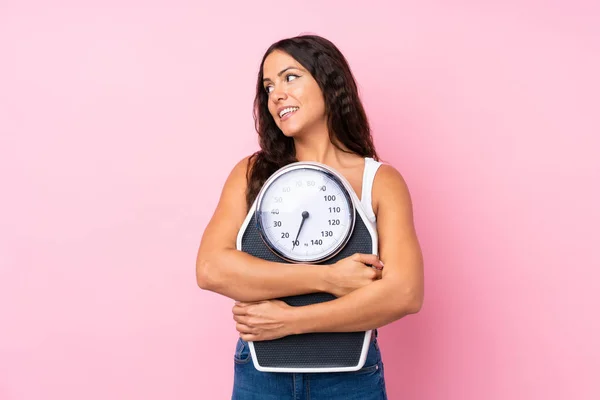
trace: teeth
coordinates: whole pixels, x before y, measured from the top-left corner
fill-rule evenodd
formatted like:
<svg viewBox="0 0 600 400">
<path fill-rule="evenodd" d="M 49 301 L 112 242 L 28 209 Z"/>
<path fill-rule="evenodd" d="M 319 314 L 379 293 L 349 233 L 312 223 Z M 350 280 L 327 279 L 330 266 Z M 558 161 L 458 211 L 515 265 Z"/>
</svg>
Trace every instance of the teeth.
<svg viewBox="0 0 600 400">
<path fill-rule="evenodd" d="M 299 109 L 298 107 L 290 107 L 283 109 L 279 114 L 280 118 L 281 118 L 286 114 L 290 112 L 291 112 L 295 111 Z"/>
</svg>

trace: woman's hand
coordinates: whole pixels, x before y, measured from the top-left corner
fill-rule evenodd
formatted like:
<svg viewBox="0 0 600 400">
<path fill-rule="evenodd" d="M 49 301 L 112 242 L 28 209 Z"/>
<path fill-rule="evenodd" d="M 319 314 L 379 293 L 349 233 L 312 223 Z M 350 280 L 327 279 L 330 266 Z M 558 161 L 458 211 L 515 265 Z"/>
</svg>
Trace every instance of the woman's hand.
<svg viewBox="0 0 600 400">
<path fill-rule="evenodd" d="M 341 297 L 355 290 L 368 285 L 374 281 L 380 279 L 384 265 L 379 259 L 377 255 L 357 253 L 326 267 L 329 268 L 326 280 L 330 286 L 327 291 L 337 297 Z"/>
<path fill-rule="evenodd" d="M 300 329 L 294 316 L 295 307 L 290 306 L 281 300 L 266 300 L 257 302 L 237 302 L 232 310 L 233 318 L 236 322 L 236 330 L 240 333 L 240 337 L 246 341 L 257 341 L 278 339 L 287 336 L 300 333 Z M 338 297 L 343 296 L 376 280 L 381 278 L 381 272 L 383 264 L 376 255 L 358 253 L 323 268 L 328 268 L 327 273 L 328 292 Z"/>
<path fill-rule="evenodd" d="M 280 300 L 268 300 L 264 301 L 247 303 L 243 302 L 237 302 L 232 310 L 233 314 L 233 319 L 237 322 L 236 327 L 243 341 L 253 341 L 272 340 L 291 335 L 297 333 L 294 326 L 293 313 L 293 307 Z"/>
</svg>

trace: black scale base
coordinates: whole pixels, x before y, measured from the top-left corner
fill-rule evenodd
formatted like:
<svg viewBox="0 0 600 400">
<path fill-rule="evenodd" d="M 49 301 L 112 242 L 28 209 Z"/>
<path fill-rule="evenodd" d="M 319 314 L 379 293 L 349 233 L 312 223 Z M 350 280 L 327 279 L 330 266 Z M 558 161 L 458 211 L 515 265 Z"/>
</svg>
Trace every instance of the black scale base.
<svg viewBox="0 0 600 400">
<path fill-rule="evenodd" d="M 253 342 L 258 363 L 261 367 L 282 368 L 327 368 L 352 367 L 358 364 L 365 337 L 366 332 L 337 332 L 335 333 L 313 333 L 289 336 L 274 340 Z M 373 244 L 371 236 L 360 215 L 356 212 L 354 230 L 346 246 L 334 257 L 321 264 L 332 264 L 355 253 L 361 253 L 372 254 Z M 276 262 L 287 262 L 276 255 L 270 250 L 263 241 L 257 228 L 255 213 L 243 234 L 241 250 L 249 254 L 265 260 Z M 336 297 L 328 293 L 314 293 L 302 295 L 279 298 L 291 306 L 301 306 L 333 300 Z"/>
</svg>

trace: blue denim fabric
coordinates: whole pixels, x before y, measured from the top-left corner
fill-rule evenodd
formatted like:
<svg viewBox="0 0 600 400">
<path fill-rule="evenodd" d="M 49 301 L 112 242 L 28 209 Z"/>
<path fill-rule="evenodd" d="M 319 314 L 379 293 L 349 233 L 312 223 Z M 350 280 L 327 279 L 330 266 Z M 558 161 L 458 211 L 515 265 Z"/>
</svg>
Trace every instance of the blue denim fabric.
<svg viewBox="0 0 600 400">
<path fill-rule="evenodd" d="M 248 343 L 240 339 L 238 340 L 234 357 L 234 380 L 232 400 L 387 400 L 383 364 L 377 338 L 371 341 L 366 361 L 363 368 L 357 371 L 349 372 L 321 373 L 285 373 L 263 372 L 256 370 L 252 361 Z"/>
</svg>

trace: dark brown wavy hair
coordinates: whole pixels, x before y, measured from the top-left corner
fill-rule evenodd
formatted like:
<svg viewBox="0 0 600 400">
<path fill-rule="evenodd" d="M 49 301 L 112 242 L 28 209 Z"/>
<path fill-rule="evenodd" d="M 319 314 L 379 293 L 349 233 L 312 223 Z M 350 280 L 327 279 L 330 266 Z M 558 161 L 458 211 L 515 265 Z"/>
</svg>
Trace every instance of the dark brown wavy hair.
<svg viewBox="0 0 600 400">
<path fill-rule="evenodd" d="M 348 63 L 344 56 L 334 44 L 325 38 L 314 35 L 303 35 L 281 40 L 271 45 L 264 54 L 258 74 L 253 114 L 259 138 L 260 150 L 251 155 L 247 175 L 246 203 L 249 209 L 266 180 L 278 169 L 297 160 L 293 138 L 285 136 L 278 127 L 268 109 L 268 94 L 263 86 L 263 65 L 268 55 L 277 50 L 287 53 L 308 70 L 318 84 L 323 94 L 329 134 L 331 142 L 342 151 L 346 151 L 336 144 L 335 138 L 352 153 L 365 157 L 378 158 L 373 142 L 369 123 L 363 106 L 359 97 L 356 83 Z"/>
</svg>

